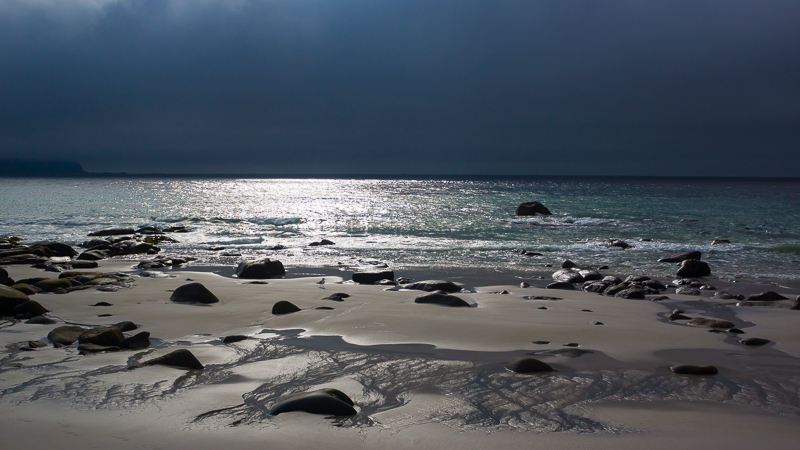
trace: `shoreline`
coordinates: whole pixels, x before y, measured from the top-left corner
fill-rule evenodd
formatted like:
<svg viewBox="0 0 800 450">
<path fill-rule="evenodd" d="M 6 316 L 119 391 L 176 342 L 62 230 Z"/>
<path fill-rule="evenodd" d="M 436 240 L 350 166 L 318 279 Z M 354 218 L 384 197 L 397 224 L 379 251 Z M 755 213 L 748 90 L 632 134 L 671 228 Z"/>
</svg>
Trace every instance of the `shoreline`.
<svg viewBox="0 0 800 450">
<path fill-rule="evenodd" d="M 224 441 L 229 448 L 249 448 L 267 438 L 275 447 L 344 448 L 408 448 L 461 442 L 466 448 L 525 444 L 532 437 L 559 448 L 581 445 L 597 448 L 639 448 L 648 443 L 677 434 L 688 447 L 723 443 L 735 449 L 770 426 L 770 441 L 784 446 L 799 437 L 800 333 L 795 326 L 800 312 L 770 306 L 737 306 L 738 301 L 670 293 L 661 301 L 623 299 L 584 292 L 520 287 L 518 274 L 476 270 L 455 272 L 398 270 L 396 276 L 472 281 L 475 292 L 454 293 L 474 306 L 468 309 L 414 303 L 421 292 L 347 283 L 350 273 L 336 268 L 287 268 L 287 278 L 266 279 L 261 283 L 218 275 L 210 266 L 163 271 L 168 277 L 139 277 L 133 267 L 137 260 L 115 260 L 85 271 L 133 273 L 134 285 L 110 293 L 89 289 L 59 294 L 37 294 L 30 297 L 49 308 L 58 325 L 4 324 L 0 331 L 3 345 L 41 339 L 54 327 L 68 323 L 101 326 L 129 320 L 152 335 L 149 349 L 81 355 L 74 346 L 20 351 L 8 346 L 0 359 L 0 421 L 11 442 L 69 443 L 116 442 L 118 448 L 139 448 L 146 443 L 178 447 L 190 441 L 195 449 L 214 448 Z M 301 412 L 269 416 L 264 412 L 288 394 L 323 388 L 338 388 L 354 399 L 358 415 L 333 419 Z M 131 365 L 176 349 L 189 349 L 206 368 L 191 371 L 161 366 L 130 369 Z M 176 303 L 168 300 L 176 288 L 199 281 L 221 300 L 210 305 Z M 671 311 L 680 307 L 690 316 L 728 320 L 745 332 L 741 335 L 668 320 Z M 515 357 L 534 357 L 554 367 L 552 374 L 515 374 L 503 366 Z M 668 368 L 676 364 L 714 364 L 720 373 L 712 377 L 677 375 Z M 59 276 L 30 267 L 8 266 L 12 277 Z M 280 300 L 291 301 L 301 311 L 277 316 L 269 310 Z M 738 342 L 743 336 L 769 339 L 767 346 L 750 348 Z M 763 291 L 767 284 L 730 283 L 742 292 Z M 338 291 L 351 295 L 341 302 L 324 298 Z M 225 345 L 222 337 L 244 335 L 244 341 Z M 32 437 L 33 430 L 44 427 L 53 431 Z M 694 417 L 699 425 L 686 426 L 685 417 Z M 705 279 L 723 289 L 725 280 Z M 328 279 L 323 289 L 316 283 L 321 275 Z M 111 303 L 105 307 L 91 306 L 100 301 Z M 791 286 L 781 293 L 800 292 Z"/>
</svg>

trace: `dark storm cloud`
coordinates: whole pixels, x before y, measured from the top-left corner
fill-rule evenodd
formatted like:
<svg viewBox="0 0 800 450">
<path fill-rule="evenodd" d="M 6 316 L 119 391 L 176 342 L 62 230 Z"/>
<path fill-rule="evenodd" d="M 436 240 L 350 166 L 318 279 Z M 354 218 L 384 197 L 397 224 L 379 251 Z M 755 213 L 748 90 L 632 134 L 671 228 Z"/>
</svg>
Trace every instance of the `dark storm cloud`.
<svg viewBox="0 0 800 450">
<path fill-rule="evenodd" d="M 91 170 L 142 172 L 447 173 L 769 175 L 796 176 L 800 138 L 800 4 L 794 1 L 521 1 L 277 0 L 229 1 L 103 0 L 63 2 L 9 0 L 0 7 L 0 156 L 75 159 Z"/>
</svg>

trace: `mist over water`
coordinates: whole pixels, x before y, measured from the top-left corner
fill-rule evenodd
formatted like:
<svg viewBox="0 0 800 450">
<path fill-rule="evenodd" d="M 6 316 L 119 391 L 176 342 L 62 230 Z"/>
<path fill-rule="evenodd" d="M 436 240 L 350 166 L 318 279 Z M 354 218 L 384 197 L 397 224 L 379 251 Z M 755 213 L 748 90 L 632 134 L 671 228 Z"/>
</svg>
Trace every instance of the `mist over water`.
<svg viewBox="0 0 800 450">
<path fill-rule="evenodd" d="M 568 258 L 582 265 L 609 265 L 611 271 L 669 276 L 675 273 L 674 265 L 655 262 L 665 254 L 699 249 L 715 275 L 800 278 L 800 180 L 585 178 L 481 178 L 451 179 L 292 179 L 172 178 L 0 179 L 0 234 L 16 235 L 31 241 L 54 238 L 74 245 L 87 240 L 87 233 L 101 229 L 152 225 L 163 227 L 185 225 L 191 232 L 169 235 L 180 242 L 161 244 L 162 254 L 196 257 L 201 265 L 234 265 L 243 258 L 274 257 L 289 267 L 352 266 L 369 259 L 384 261 L 396 268 L 492 268 L 533 272 Z M 553 212 L 552 216 L 517 217 L 513 212 L 520 202 L 540 201 Z M 610 246 L 607 239 L 622 239 L 633 247 L 624 250 Z M 337 245 L 309 247 L 309 243 L 327 238 Z M 544 256 L 522 256 L 513 250 L 524 248 Z M 714 239 L 727 239 L 732 243 L 711 246 Z M 286 248 L 272 250 L 278 244 Z"/>
</svg>

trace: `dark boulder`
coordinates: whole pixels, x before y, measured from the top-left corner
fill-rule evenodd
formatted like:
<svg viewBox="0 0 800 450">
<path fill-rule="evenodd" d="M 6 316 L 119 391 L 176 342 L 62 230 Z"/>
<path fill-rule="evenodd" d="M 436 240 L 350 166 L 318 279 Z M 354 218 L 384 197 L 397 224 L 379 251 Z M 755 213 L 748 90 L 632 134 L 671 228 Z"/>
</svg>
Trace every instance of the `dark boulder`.
<svg viewBox="0 0 800 450">
<path fill-rule="evenodd" d="M 5 269 L 1 268 L 0 269 L 0 285 L 10 286 L 16 283 L 14 281 L 13 279 L 9 277 L 8 273 Z"/>
<path fill-rule="evenodd" d="M 272 314 L 280 315 L 292 313 L 300 311 L 301 309 L 292 303 L 288 301 L 277 301 L 273 306 L 272 310 Z"/>
<path fill-rule="evenodd" d="M 47 336 L 48 339 L 55 344 L 66 345 L 70 345 L 79 340 L 79 337 L 87 330 L 79 326 L 69 325 L 65 325 L 56 328 L 50 331 Z"/>
<path fill-rule="evenodd" d="M 57 279 L 52 279 L 44 280 L 37 282 L 34 286 L 39 289 L 43 292 L 51 292 L 57 289 L 66 289 L 71 287 L 74 283 L 70 279 L 64 278 Z"/>
<path fill-rule="evenodd" d="M 669 317 L 670 322 L 671 321 L 682 320 L 691 320 L 692 318 L 681 313 L 673 312 Z"/>
<path fill-rule="evenodd" d="M 561 268 L 568 269 L 570 269 L 578 266 L 576 264 L 570 260 L 566 260 L 561 264 Z"/>
<path fill-rule="evenodd" d="M 349 298 L 350 296 L 349 294 L 345 293 L 334 293 L 322 299 L 325 300 L 329 300 L 341 302 L 344 301 L 345 298 Z"/>
<path fill-rule="evenodd" d="M 560 282 L 575 283 L 582 283 L 586 280 L 577 272 L 570 269 L 560 269 L 560 270 L 552 274 L 552 278 L 556 281 Z"/>
<path fill-rule="evenodd" d="M 170 298 L 171 301 L 179 303 L 200 303 L 207 304 L 219 302 L 219 299 L 209 290 L 202 284 L 198 282 L 183 285 L 174 290 Z"/>
<path fill-rule="evenodd" d="M 677 288 L 675 293 L 677 294 L 686 295 L 694 295 L 698 296 L 702 294 L 701 293 L 700 290 L 692 288 L 693 287 L 687 286 L 683 286 L 678 288 Z"/>
<path fill-rule="evenodd" d="M 92 250 L 88 250 L 80 254 L 77 258 L 77 260 L 94 261 L 106 259 L 112 257 L 111 253 L 107 250 L 100 250 L 94 249 Z"/>
<path fill-rule="evenodd" d="M 180 349 L 159 357 L 143 362 L 140 366 L 162 365 L 191 370 L 202 370 L 204 367 L 194 355 L 188 350 L 184 349 Z"/>
<path fill-rule="evenodd" d="M 135 230 L 131 228 L 124 229 L 110 229 L 102 230 L 94 232 L 88 234 L 88 236 L 93 237 L 112 236 L 127 235 L 134 234 Z"/>
<path fill-rule="evenodd" d="M 543 215 L 552 215 L 548 208 L 547 208 L 539 202 L 535 201 L 522 203 L 516 208 L 515 215 L 523 216 L 534 215 L 538 214 Z"/>
<path fill-rule="evenodd" d="M 678 263 L 682 262 L 686 260 L 701 260 L 701 251 L 691 251 L 689 252 L 683 253 L 659 259 L 658 262 Z"/>
<path fill-rule="evenodd" d="M 49 317 L 43 315 L 39 315 L 39 316 L 32 317 L 32 318 L 24 322 L 27 324 L 48 325 L 59 323 L 57 321 Z"/>
<path fill-rule="evenodd" d="M 647 280 L 643 282 L 643 286 L 649 287 L 658 290 L 666 290 L 667 288 L 663 283 L 657 280 L 654 280 L 650 279 L 652 280 Z"/>
<path fill-rule="evenodd" d="M 164 232 L 160 229 L 156 227 L 150 226 L 144 226 L 146 227 L 141 227 L 133 231 L 137 234 L 150 235 L 157 235 L 164 234 Z"/>
<path fill-rule="evenodd" d="M 565 282 L 554 282 L 547 285 L 545 289 L 550 289 L 571 290 L 575 290 L 575 286 L 573 284 Z"/>
<path fill-rule="evenodd" d="M 286 274 L 285 268 L 281 262 L 277 260 L 264 259 L 259 261 L 244 261 L 239 264 L 236 270 L 236 275 L 242 279 L 262 279 L 282 277 Z"/>
<path fill-rule="evenodd" d="M 614 294 L 614 297 L 629 299 L 645 299 L 645 292 L 641 289 L 637 287 L 629 287 L 619 291 Z"/>
<path fill-rule="evenodd" d="M 506 363 L 505 368 L 510 371 L 517 373 L 530 373 L 549 372 L 553 372 L 553 368 L 549 365 L 537 359 L 528 357 L 518 357 L 510 360 Z"/>
<path fill-rule="evenodd" d="M 315 414 L 319 414 L 333 416 L 350 416 L 358 414 L 354 407 L 354 402 L 344 393 L 336 389 L 324 389 L 292 395 L 278 401 L 270 410 L 268 414 L 274 416 L 283 413 L 300 411 Z"/>
<path fill-rule="evenodd" d="M 603 277 L 602 280 L 600 280 L 611 285 L 616 285 L 622 283 L 622 280 L 617 277 L 613 276 L 607 276 Z"/>
<path fill-rule="evenodd" d="M 23 316 L 28 318 L 45 315 L 49 311 L 36 301 L 32 300 L 28 300 L 20 304 L 13 309 L 10 315 L 15 316 Z"/>
<path fill-rule="evenodd" d="M 768 301 L 787 300 L 787 298 L 782 295 L 772 291 L 768 291 L 758 294 L 751 295 L 747 297 L 747 301 Z"/>
<path fill-rule="evenodd" d="M 605 277 L 598 272 L 591 270 L 579 270 L 579 274 L 583 277 L 584 281 L 592 281 L 601 280 Z"/>
<path fill-rule="evenodd" d="M 90 329 L 83 332 L 78 339 L 79 343 L 88 343 L 103 346 L 117 346 L 121 345 L 125 338 L 119 328 L 112 326 L 108 327 L 102 327 Z"/>
<path fill-rule="evenodd" d="M 140 332 L 133 336 L 123 340 L 120 345 L 125 348 L 135 350 L 149 348 L 151 343 L 150 342 L 150 332 Z"/>
<path fill-rule="evenodd" d="M 610 285 L 601 281 L 588 281 L 583 284 L 582 289 L 586 292 L 591 292 L 600 294 L 610 286 Z"/>
<path fill-rule="evenodd" d="M 452 307 L 470 307 L 469 303 L 456 296 L 450 295 L 443 291 L 435 291 L 430 293 L 422 294 L 415 299 L 415 303 L 422 304 L 434 304 Z"/>
<path fill-rule="evenodd" d="M 0 285 L 0 316 L 9 316 L 13 310 L 20 305 L 30 300 L 28 296 L 20 291 L 4 285 Z"/>
<path fill-rule="evenodd" d="M 129 321 L 124 321 L 118 323 L 114 325 L 113 326 L 119 329 L 121 330 L 119 331 L 126 332 L 135 330 L 138 328 L 133 322 Z"/>
<path fill-rule="evenodd" d="M 711 271 L 707 263 L 698 260 L 688 259 L 681 263 L 681 265 L 676 274 L 679 277 L 691 278 L 707 276 L 711 274 Z"/>
<path fill-rule="evenodd" d="M 711 365 L 677 365 L 669 367 L 671 371 L 677 374 L 702 375 L 714 375 L 718 374 L 718 370 L 715 366 Z"/>
<path fill-rule="evenodd" d="M 624 241 L 617 239 L 612 239 L 608 241 L 610 246 L 625 249 L 632 247 Z"/>
<path fill-rule="evenodd" d="M 715 245 L 730 244 L 731 242 L 730 240 L 724 239 L 717 239 L 712 241 L 711 245 Z"/>
<path fill-rule="evenodd" d="M 402 285 L 401 287 L 405 289 L 420 290 L 429 292 L 436 291 L 441 291 L 449 293 L 454 293 L 461 292 L 462 287 L 450 281 L 440 280 L 426 280 Z"/>
<path fill-rule="evenodd" d="M 618 293 L 624 290 L 629 288 L 628 284 L 623 282 L 618 284 L 607 287 L 603 292 L 603 295 L 610 296 L 614 296 Z"/>
<path fill-rule="evenodd" d="M 376 271 L 356 272 L 352 274 L 352 280 L 359 284 L 373 284 L 380 281 L 384 279 L 394 279 L 394 272 L 391 270 L 384 270 L 380 271 Z"/>
<path fill-rule="evenodd" d="M 43 241 L 34 243 L 33 245 L 41 246 L 49 249 L 53 256 L 60 257 L 73 257 L 79 253 L 73 249 L 70 245 L 64 243 L 53 241 Z"/>
</svg>

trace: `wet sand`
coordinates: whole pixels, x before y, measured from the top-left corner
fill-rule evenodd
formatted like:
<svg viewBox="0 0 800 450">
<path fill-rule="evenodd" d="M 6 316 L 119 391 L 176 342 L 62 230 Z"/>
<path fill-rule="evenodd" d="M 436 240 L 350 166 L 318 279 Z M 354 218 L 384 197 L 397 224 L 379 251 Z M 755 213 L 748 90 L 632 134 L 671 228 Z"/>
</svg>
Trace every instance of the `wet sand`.
<svg viewBox="0 0 800 450">
<path fill-rule="evenodd" d="M 118 448 L 247 448 L 269 444 L 269 448 L 368 448 L 541 446 L 595 448 L 753 447 L 763 445 L 789 445 L 800 436 L 800 312 L 783 308 L 737 306 L 737 301 L 667 293 L 668 301 L 630 300 L 582 292 L 521 288 L 514 274 L 454 274 L 450 277 L 476 291 L 456 294 L 474 307 L 456 308 L 413 303 L 421 291 L 387 291 L 385 286 L 351 285 L 327 270 L 302 269 L 310 278 L 272 279 L 261 285 L 208 272 L 171 271 L 168 278 L 136 278 L 134 287 L 113 292 L 89 290 L 31 296 L 65 324 L 106 325 L 129 319 L 151 334 L 151 349 L 82 355 L 73 347 L 18 351 L 12 344 L 45 338 L 55 326 L 4 322 L 0 331 L 3 349 L 0 355 L 0 426 L 7 441 L 26 448 L 111 446 Z M 268 416 L 269 408 L 286 395 L 325 387 L 338 388 L 353 398 L 358 415 L 332 418 L 299 412 Z M 179 348 L 189 349 L 206 367 L 196 372 L 161 366 L 129 369 L 137 363 Z M 172 290 L 191 281 L 201 282 L 221 300 L 213 305 L 180 304 L 169 301 Z M 690 316 L 729 320 L 746 333 L 738 336 L 667 319 L 676 307 Z M 775 290 L 793 299 L 799 292 L 795 286 L 708 280 L 734 294 Z M 553 366 L 553 373 L 520 375 L 504 369 L 506 360 L 529 355 Z M 668 367 L 676 364 L 713 364 L 720 370 L 716 376 L 675 375 Z M 15 265 L 7 268 L 14 279 L 58 275 Z M 282 299 L 296 304 L 302 311 L 285 315 L 271 314 L 272 305 Z M 103 263 L 101 271 L 131 271 L 131 262 Z M 738 341 L 751 336 L 772 341 L 763 347 L 746 347 Z M 225 346 L 220 338 L 238 333 L 249 339 Z M 322 299 L 336 291 L 351 295 L 342 302 Z M 327 278 L 324 290 L 316 284 L 321 273 Z M 91 307 L 102 300 L 114 306 Z M 547 281 L 524 275 L 531 283 Z M 559 299 L 525 299 L 536 295 Z"/>
</svg>

